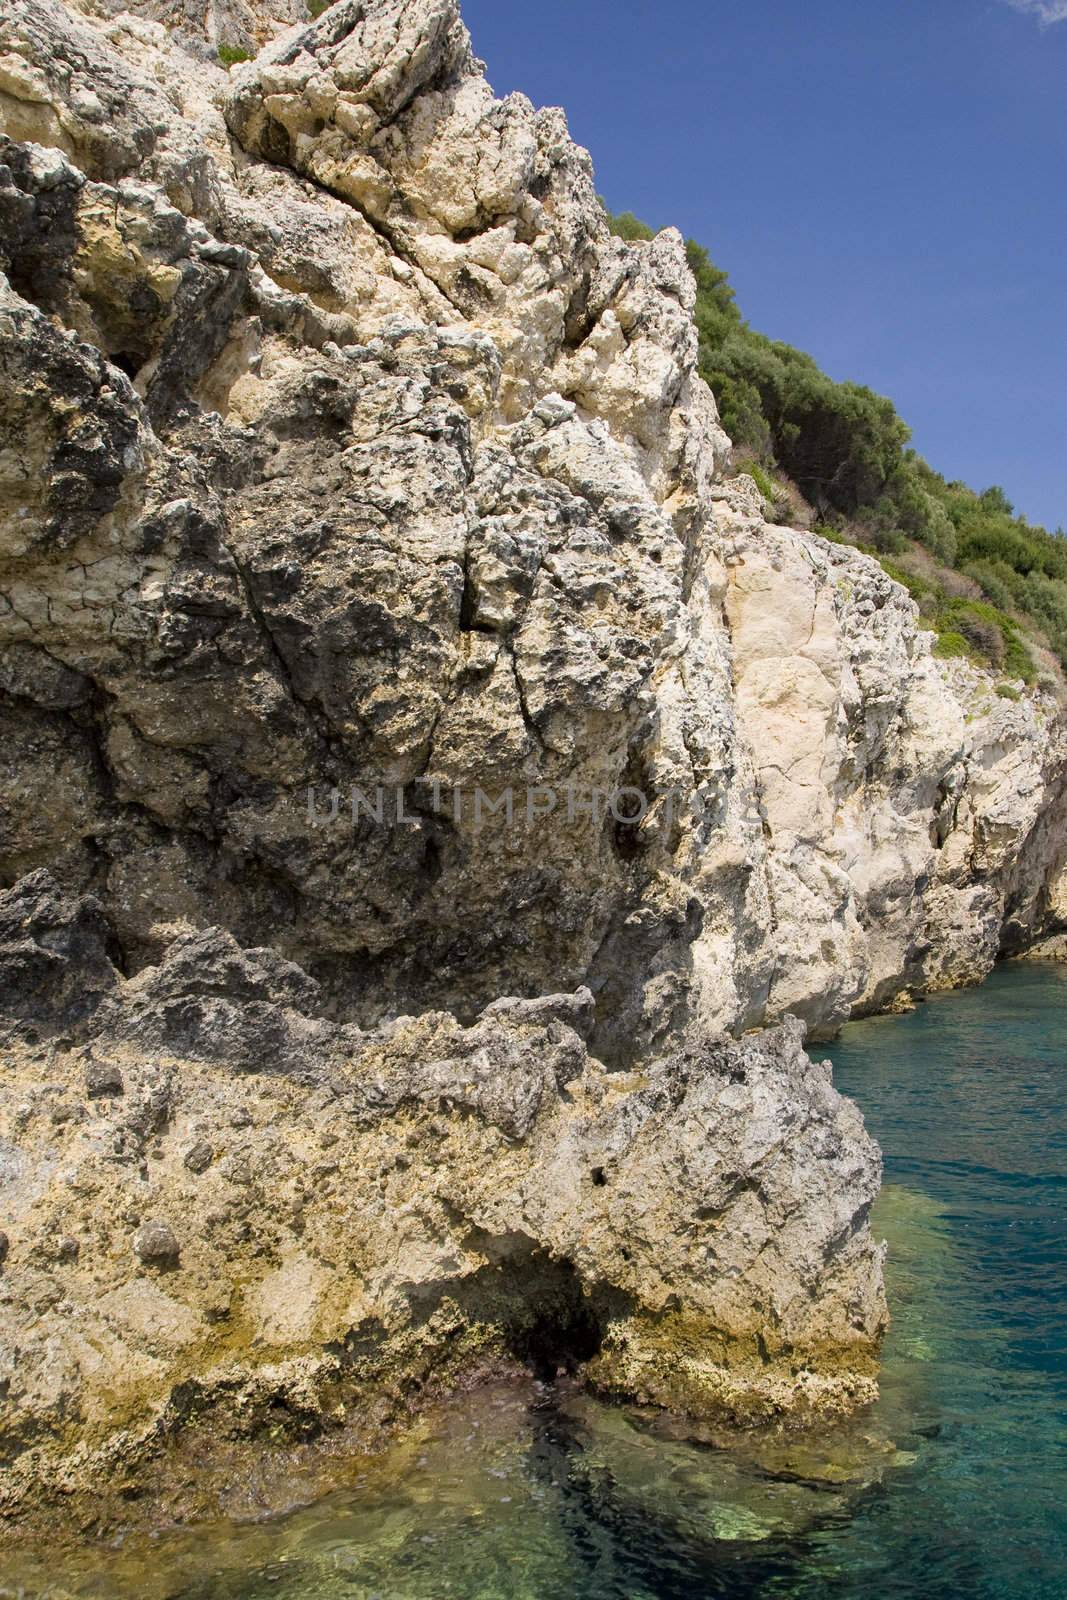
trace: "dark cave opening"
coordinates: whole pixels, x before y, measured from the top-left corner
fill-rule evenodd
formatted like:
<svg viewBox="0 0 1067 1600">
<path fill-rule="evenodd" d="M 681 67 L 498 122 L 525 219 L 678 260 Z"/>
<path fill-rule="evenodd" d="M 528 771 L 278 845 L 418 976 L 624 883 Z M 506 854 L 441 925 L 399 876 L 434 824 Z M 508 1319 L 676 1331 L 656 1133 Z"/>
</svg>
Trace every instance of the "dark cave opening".
<svg viewBox="0 0 1067 1600">
<path fill-rule="evenodd" d="M 591 1295 L 571 1260 L 552 1256 L 526 1234 L 489 1235 L 477 1230 L 464 1240 L 465 1247 L 488 1258 L 483 1266 L 469 1276 L 425 1286 L 417 1297 L 420 1322 L 428 1321 L 446 1303 L 459 1312 L 468 1327 L 495 1328 L 498 1350 L 543 1382 L 575 1373 L 601 1351 L 609 1310 L 603 1298 Z"/>
<path fill-rule="evenodd" d="M 109 353 L 107 358 L 111 364 L 120 369 L 130 380 L 134 381 L 145 362 L 146 357 L 141 352 L 125 350 L 120 350 Z"/>
<path fill-rule="evenodd" d="M 591 1304 L 578 1291 L 571 1299 L 550 1302 L 529 1322 L 509 1330 L 508 1343 L 511 1353 L 539 1379 L 545 1381 L 576 1372 L 599 1352 L 603 1341 L 603 1327 Z M 571 1270 L 569 1262 L 563 1265 Z"/>
</svg>

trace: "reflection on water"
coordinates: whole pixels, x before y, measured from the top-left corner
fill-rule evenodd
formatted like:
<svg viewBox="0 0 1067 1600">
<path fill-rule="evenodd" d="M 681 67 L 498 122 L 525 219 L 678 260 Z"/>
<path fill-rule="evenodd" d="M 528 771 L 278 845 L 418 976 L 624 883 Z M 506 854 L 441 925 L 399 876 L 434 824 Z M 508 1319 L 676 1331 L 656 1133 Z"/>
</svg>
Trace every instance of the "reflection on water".
<svg viewBox="0 0 1067 1600">
<path fill-rule="evenodd" d="M 366 1464 L 355 1484 L 277 1522 L 197 1530 L 87 1553 L 60 1572 L 28 1557 L 5 1577 L 10 1593 L 150 1600 L 437 1600 L 693 1600 L 710 1596 L 848 1600 L 920 1595 L 926 1600 L 1061 1600 L 1067 1593 L 1067 1218 L 1067 970 L 1040 966 L 1003 969 L 981 991 L 939 998 L 909 1016 L 853 1024 L 833 1052 L 837 1083 L 860 1102 L 886 1153 L 887 1185 L 875 1211 L 875 1227 L 890 1239 L 890 1292 L 893 1315 L 879 1404 L 865 1416 L 802 1438 L 693 1441 L 669 1417 L 604 1405 L 566 1386 L 502 1386 L 465 1397 L 426 1421 L 416 1436 Z"/>
</svg>

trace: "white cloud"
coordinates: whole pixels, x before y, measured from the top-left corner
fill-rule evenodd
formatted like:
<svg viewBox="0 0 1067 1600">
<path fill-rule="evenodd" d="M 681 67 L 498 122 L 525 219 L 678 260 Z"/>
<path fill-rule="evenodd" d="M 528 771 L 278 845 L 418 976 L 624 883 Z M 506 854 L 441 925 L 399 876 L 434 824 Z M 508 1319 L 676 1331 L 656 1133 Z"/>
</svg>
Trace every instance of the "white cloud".
<svg viewBox="0 0 1067 1600">
<path fill-rule="evenodd" d="M 1067 19 L 1067 0 L 1007 0 L 1018 11 L 1035 15 L 1044 27 Z"/>
</svg>

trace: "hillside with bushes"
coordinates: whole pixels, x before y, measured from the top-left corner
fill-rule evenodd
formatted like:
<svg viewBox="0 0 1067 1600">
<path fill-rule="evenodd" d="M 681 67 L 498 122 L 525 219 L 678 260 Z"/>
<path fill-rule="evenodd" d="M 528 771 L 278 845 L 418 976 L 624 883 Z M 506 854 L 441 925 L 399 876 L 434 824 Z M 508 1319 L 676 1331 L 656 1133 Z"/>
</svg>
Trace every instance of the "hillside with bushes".
<svg viewBox="0 0 1067 1600">
<path fill-rule="evenodd" d="M 968 656 L 1029 684 L 1048 678 L 1061 684 L 1060 669 L 1067 666 L 1067 539 L 1026 522 L 998 486 L 979 492 L 941 477 L 909 444 L 910 432 L 890 400 L 857 383 L 832 381 L 807 354 L 757 332 L 744 320 L 727 276 L 692 239 L 686 249 L 696 282 L 701 371 L 716 395 L 723 423 L 735 444 L 735 465 L 754 478 L 775 519 L 806 522 L 824 536 L 869 550 L 910 591 L 937 637 L 937 654 Z M 653 231 L 628 212 L 610 218 L 613 231 L 630 240 L 651 239 Z"/>
</svg>

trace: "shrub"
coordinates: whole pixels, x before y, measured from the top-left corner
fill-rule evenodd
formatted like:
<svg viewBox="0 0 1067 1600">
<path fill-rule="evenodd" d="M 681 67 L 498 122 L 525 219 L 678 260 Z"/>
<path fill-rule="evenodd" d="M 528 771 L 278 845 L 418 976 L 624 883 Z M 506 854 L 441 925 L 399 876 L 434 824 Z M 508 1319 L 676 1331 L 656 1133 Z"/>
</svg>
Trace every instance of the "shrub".
<svg viewBox="0 0 1067 1600">
<path fill-rule="evenodd" d="M 867 527 L 861 522 L 858 527 L 868 535 L 867 540 L 862 542 L 867 543 L 876 551 L 889 555 L 903 555 L 909 550 L 909 542 L 904 534 L 897 528 L 877 524 Z"/>
<path fill-rule="evenodd" d="M 961 634 L 950 629 L 938 630 L 938 637 L 933 649 L 933 654 L 940 658 L 963 657 L 969 657 L 971 653 L 967 639 Z"/>
<path fill-rule="evenodd" d="M 307 0 L 307 9 L 312 19 L 316 19 L 324 13 L 334 1 L 332 0 Z"/>
<path fill-rule="evenodd" d="M 1022 582 L 1021 607 L 1040 622 L 1048 636 L 1050 644 L 1061 660 L 1067 662 L 1067 581 L 1049 578 L 1042 573 L 1031 572 Z"/>
<path fill-rule="evenodd" d="M 987 602 L 953 599 L 938 613 L 939 625 L 962 634 L 970 643 L 976 656 L 988 664 L 1003 666 L 1011 673 L 1027 682 L 1033 682 L 1036 671 L 1033 660 L 1012 619 Z"/>
<path fill-rule="evenodd" d="M 918 601 L 928 597 L 942 598 L 941 591 L 928 579 L 907 569 L 898 563 L 882 558 L 880 563 L 888 575 L 908 590 L 912 597 Z"/>
<path fill-rule="evenodd" d="M 778 490 L 776 485 L 769 475 L 757 462 L 744 461 L 737 464 L 737 470 L 752 478 L 760 492 L 769 513 L 773 514 L 777 502 Z"/>
<path fill-rule="evenodd" d="M 1031 684 L 1035 681 L 1036 671 L 1034 660 L 1029 650 L 1018 634 L 1014 633 L 1006 638 L 1005 665 L 1006 669 L 1026 683 Z"/>
<path fill-rule="evenodd" d="M 995 513 L 1000 513 L 1010 517 L 1014 514 L 1014 508 L 1001 487 L 992 485 L 977 497 L 984 511 Z"/>
<path fill-rule="evenodd" d="M 714 305 L 698 310 L 697 325 L 700 338 L 700 370 L 718 397 L 723 424 L 739 444 L 765 456 L 769 439 L 775 458 L 818 512 L 835 511 L 848 515 L 880 498 L 908 433 L 889 401 L 856 384 L 835 384 L 803 353 L 754 333 L 724 310 L 721 285 Z"/>
<path fill-rule="evenodd" d="M 228 68 L 235 64 L 247 61 L 251 59 L 250 53 L 243 48 L 222 43 L 218 47 L 217 55 L 221 63 Z"/>
<path fill-rule="evenodd" d="M 930 469 L 912 450 L 906 450 L 899 465 L 889 478 L 886 493 L 894 507 L 897 523 L 908 535 L 924 545 L 939 561 L 950 565 L 955 561 L 957 550 L 956 530 L 946 508 L 938 498 Z"/>
<path fill-rule="evenodd" d="M 997 624 L 982 616 L 971 612 L 962 612 L 954 615 L 953 619 L 959 632 L 965 637 L 978 656 L 994 666 L 1001 666 L 1004 662 L 1006 650 L 1004 637 Z"/>
<path fill-rule="evenodd" d="M 1040 567 L 1040 557 L 1032 542 L 1011 526 L 995 521 L 984 525 L 973 523 L 960 529 L 959 556 L 961 561 L 984 560 L 1002 563 L 1025 575 Z"/>
<path fill-rule="evenodd" d="M 1013 684 L 1006 682 L 998 684 L 996 691 L 997 696 L 1003 699 L 1018 702 L 1021 698 L 1021 694 L 1018 688 Z"/>
<path fill-rule="evenodd" d="M 654 231 L 628 211 L 614 215 L 605 207 L 611 232 L 627 241 L 632 242 L 639 240 L 648 241 L 655 237 Z M 600 203 L 604 205 L 602 198 Z"/>
<path fill-rule="evenodd" d="M 1015 595 L 1009 582 L 1005 580 L 1004 573 L 1011 571 L 996 563 L 979 561 L 965 564 L 961 569 L 963 573 L 977 583 L 991 603 L 1003 611 L 1011 608 L 1015 602 Z"/>
</svg>

